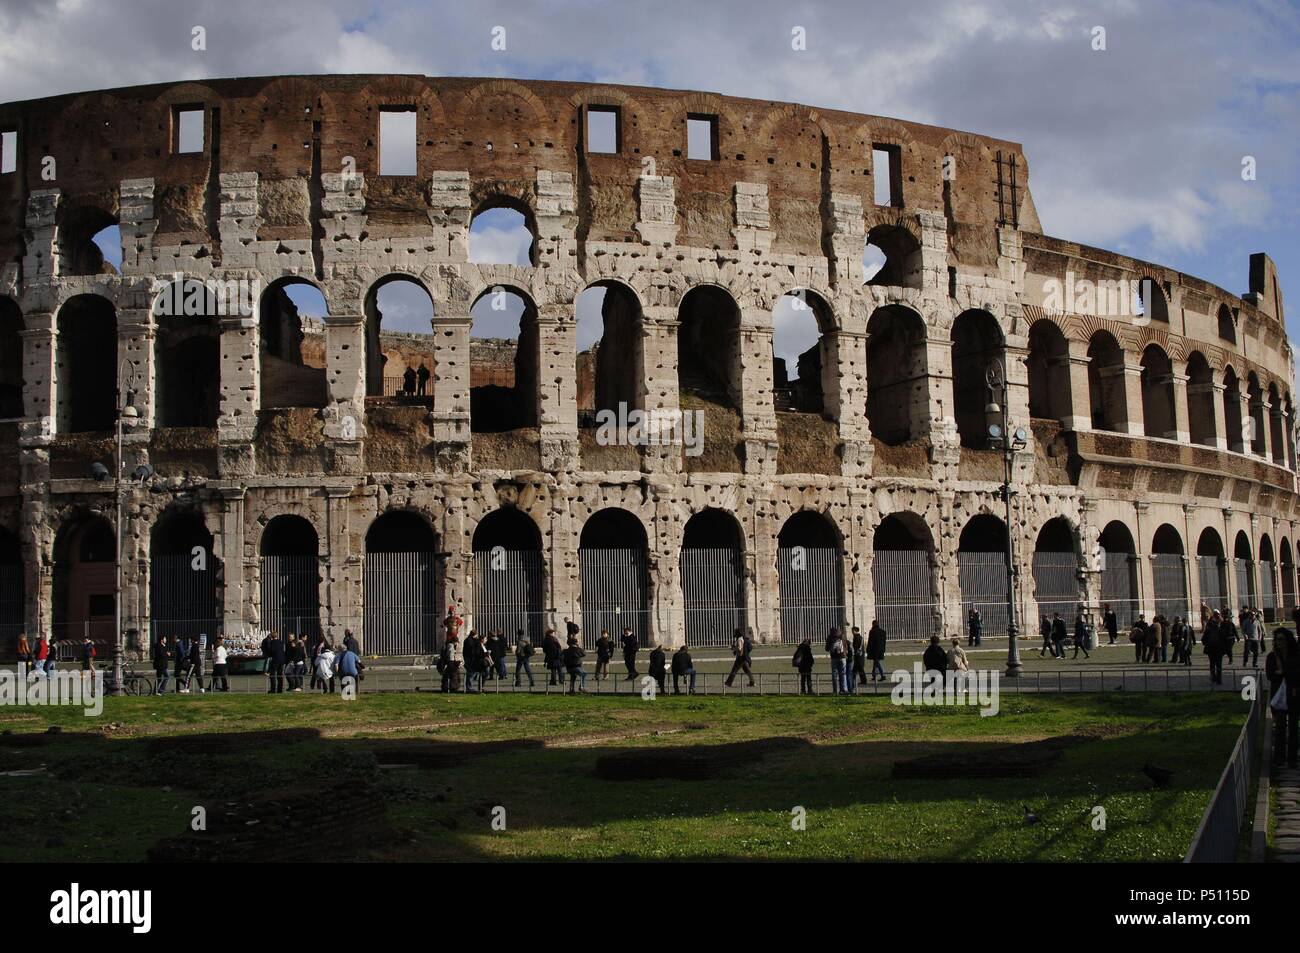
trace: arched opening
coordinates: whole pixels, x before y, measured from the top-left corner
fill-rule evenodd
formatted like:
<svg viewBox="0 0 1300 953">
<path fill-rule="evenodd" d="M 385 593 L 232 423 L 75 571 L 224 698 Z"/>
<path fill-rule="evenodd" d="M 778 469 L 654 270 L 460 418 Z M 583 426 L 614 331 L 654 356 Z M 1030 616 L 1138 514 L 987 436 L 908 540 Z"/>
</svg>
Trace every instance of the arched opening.
<svg viewBox="0 0 1300 953">
<path fill-rule="evenodd" d="M 220 329 L 216 296 L 202 281 L 186 279 L 165 288 L 154 301 L 153 310 L 156 327 L 154 348 L 157 384 L 155 390 L 155 416 L 158 427 L 214 427 L 220 412 Z"/>
<path fill-rule="evenodd" d="M 914 235 L 904 227 L 893 225 L 878 225 L 868 232 L 865 241 L 863 258 L 864 284 L 921 288 L 922 269 L 920 244 Z"/>
<path fill-rule="evenodd" d="M 1221 608 L 1227 604 L 1228 595 L 1227 584 L 1227 562 L 1221 537 L 1217 531 L 1208 527 L 1199 536 L 1197 546 L 1197 558 L 1198 578 L 1202 604 L 1213 610 Z"/>
<path fill-rule="evenodd" d="M 608 411 L 618 414 L 621 404 L 627 411 L 644 408 L 641 383 L 644 379 L 643 318 L 640 304 L 635 294 L 621 282 L 607 281 L 591 285 L 578 295 L 575 302 L 576 322 L 576 352 L 577 407 L 580 427 L 595 427 L 597 412 Z"/>
<path fill-rule="evenodd" d="M 1194 443 L 1213 447 L 1216 442 L 1215 403 L 1215 391 L 1212 371 L 1204 355 L 1197 350 L 1188 357 L 1187 368 L 1188 377 L 1187 390 L 1189 440 Z"/>
<path fill-rule="evenodd" d="M 53 576 L 53 618 L 52 635 L 54 639 L 79 641 L 88 636 L 102 647 L 112 643 L 116 626 L 115 566 L 116 538 L 112 525 L 103 516 L 83 514 L 65 523 L 55 538 Z"/>
<path fill-rule="evenodd" d="M 936 632 L 937 608 L 933 538 L 924 520 L 915 513 L 907 512 L 888 515 L 875 530 L 872 575 L 876 619 L 890 638 L 920 639 L 929 637 Z"/>
<path fill-rule="evenodd" d="M 199 512 L 172 508 L 160 515 L 152 530 L 150 538 L 150 635 L 153 642 L 163 635 L 195 638 L 206 636 L 209 642 L 220 629 L 220 572 L 213 548 L 213 538 Z"/>
<path fill-rule="evenodd" d="M 0 297 L 0 419 L 21 418 L 24 414 L 23 342 L 21 334 L 24 324 L 21 312 L 16 303 L 6 297 Z"/>
<path fill-rule="evenodd" d="M 1234 568 L 1237 596 L 1240 603 L 1244 605 L 1255 606 L 1257 602 L 1257 595 L 1253 552 L 1249 538 L 1244 531 L 1239 531 L 1234 540 Z"/>
<path fill-rule="evenodd" d="M 1157 345 L 1151 343 L 1143 352 L 1141 360 L 1141 390 L 1143 410 L 1144 432 L 1147 437 L 1177 438 L 1174 405 L 1174 388 L 1171 362 L 1163 350 Z"/>
<path fill-rule="evenodd" d="M 867 325 L 867 414 L 872 436 L 886 446 L 897 446 L 919 438 L 928 409 L 928 386 L 924 321 L 913 311 L 902 306 L 890 305 L 875 310 Z"/>
<path fill-rule="evenodd" d="M 990 400 L 987 378 L 988 369 L 1003 351 L 1003 334 L 992 314 L 982 310 L 967 310 L 957 317 L 951 329 L 953 410 L 963 448 L 988 449 L 988 438 L 985 409 Z"/>
<path fill-rule="evenodd" d="M 843 626 L 848 617 L 844 599 L 842 544 L 839 533 L 830 518 L 820 513 L 801 510 L 785 522 L 778 536 L 777 566 L 781 612 L 780 616 L 782 641 L 793 643 L 810 636 L 816 644 L 833 627 Z"/>
<path fill-rule="evenodd" d="M 60 217 L 57 241 L 59 261 L 59 275 L 64 276 L 92 276 L 102 274 L 118 274 L 122 259 L 120 229 L 115 216 L 101 209 L 89 206 L 83 206 L 67 210 Z"/>
<path fill-rule="evenodd" d="M 1230 366 L 1225 369 L 1223 398 L 1227 449 L 1241 454 L 1246 452 L 1245 435 L 1246 427 L 1242 412 L 1242 398 L 1239 380 L 1233 368 Z"/>
<path fill-rule="evenodd" d="M 727 646 L 733 640 L 735 630 L 747 628 L 743 533 L 735 517 L 726 511 L 710 508 L 696 514 L 686 523 L 680 557 L 686 643 L 695 646 Z"/>
<path fill-rule="evenodd" d="M 0 528 L 0 644 L 7 646 L 13 645 L 20 634 L 25 631 L 25 594 L 24 563 L 21 544 L 17 536 L 7 529 Z"/>
<path fill-rule="evenodd" d="M 1284 468 L 1287 464 L 1287 447 L 1284 435 L 1284 411 L 1280 395 L 1276 384 L 1271 382 L 1268 388 L 1270 435 L 1272 458 L 1274 463 Z"/>
<path fill-rule="evenodd" d="M 958 556 L 958 567 L 963 619 L 973 610 L 978 610 L 982 618 L 984 635 L 1005 634 L 1009 620 L 1008 607 L 1011 596 L 1008 590 L 1007 565 L 1007 532 L 1005 522 L 987 513 L 972 517 L 963 529 L 959 539 Z"/>
<path fill-rule="evenodd" d="M 390 397 L 417 398 L 432 407 L 432 379 L 435 368 L 435 356 L 433 326 L 434 307 L 431 297 L 421 283 L 404 275 L 390 275 L 379 280 L 370 288 L 365 300 L 366 330 L 366 393 L 368 397 Z"/>
<path fill-rule="evenodd" d="M 1133 537 L 1127 526 L 1118 521 L 1111 521 L 1103 530 L 1099 538 L 1101 553 L 1101 596 L 1103 604 L 1109 604 L 1120 626 L 1130 627 L 1139 614 L 1138 589 L 1138 569 L 1136 551 Z"/>
<path fill-rule="evenodd" d="M 1226 304 L 1220 304 L 1217 313 L 1217 321 L 1218 337 L 1222 340 L 1235 344 L 1236 340 L 1235 322 L 1231 311 Z"/>
<path fill-rule="evenodd" d="M 1128 419 L 1128 410 L 1124 383 L 1125 365 L 1124 354 L 1118 342 L 1108 331 L 1096 331 L 1090 340 L 1088 351 L 1089 364 L 1088 368 L 1089 396 L 1093 429 L 1124 433 Z"/>
<path fill-rule="evenodd" d="M 1139 313 L 1152 321 L 1157 321 L 1165 324 L 1169 322 L 1167 301 L 1162 287 L 1154 278 L 1144 277 L 1138 284 Z"/>
<path fill-rule="evenodd" d="M 678 345 L 678 377 L 680 393 L 735 409 L 740 409 L 743 384 L 740 356 L 740 310 L 728 291 L 712 285 L 703 285 L 692 289 L 683 297 L 679 310 Z"/>
<path fill-rule="evenodd" d="M 365 537 L 363 646 L 368 655 L 425 655 L 437 650 L 436 636 L 440 619 L 441 585 L 437 537 L 423 517 L 411 511 L 397 510 L 382 515 L 373 521 Z"/>
<path fill-rule="evenodd" d="M 833 387 L 837 371 L 824 332 L 834 327 L 829 308 L 820 296 L 804 289 L 782 295 L 773 310 L 773 400 L 776 411 L 792 411 L 821 414 L 824 410 L 824 394 Z"/>
<path fill-rule="evenodd" d="M 1180 534 L 1171 524 L 1163 524 L 1156 531 L 1153 537 L 1151 555 L 1155 613 L 1171 620 L 1177 615 L 1187 620 L 1189 612 L 1185 550 Z"/>
<path fill-rule="evenodd" d="M 602 629 L 608 630 L 616 644 L 624 626 L 630 626 L 640 645 L 651 645 L 652 627 L 649 611 L 649 592 L 646 531 L 638 518 L 626 510 L 607 507 L 588 518 L 582 529 L 579 548 L 583 641 L 588 646 L 593 645 Z"/>
<path fill-rule="evenodd" d="M 483 637 L 494 631 L 502 633 L 512 645 L 519 631 L 525 632 L 533 645 L 540 647 L 544 632 L 543 604 L 544 578 L 541 534 L 535 522 L 526 513 L 507 507 L 488 514 L 476 527 L 472 541 L 474 560 L 474 596 L 471 626 Z"/>
<path fill-rule="evenodd" d="M 1273 546 L 1269 536 L 1265 534 L 1260 538 L 1259 549 L 1258 578 L 1259 584 L 1259 602 L 1255 607 L 1262 612 L 1265 622 L 1272 623 L 1277 621 L 1277 598 L 1276 569 Z"/>
<path fill-rule="evenodd" d="M 297 407 L 324 407 L 328 399 L 326 372 L 326 340 L 324 319 L 329 310 L 320 289 L 304 279 L 288 278 L 274 283 L 262 294 L 259 304 L 260 404 L 262 409 Z"/>
<path fill-rule="evenodd" d="M 1249 414 L 1249 431 L 1248 440 L 1251 453 L 1262 457 L 1266 456 L 1267 448 L 1266 425 L 1264 411 L 1264 396 L 1256 373 L 1252 372 L 1248 375 L 1247 388 L 1247 395 Z"/>
<path fill-rule="evenodd" d="M 1288 539 L 1284 537 L 1279 544 L 1279 572 L 1281 583 L 1281 591 L 1280 616 L 1285 619 L 1290 617 L 1290 612 L 1296 605 L 1296 578 L 1292 547 Z"/>
<path fill-rule="evenodd" d="M 307 519 L 294 515 L 280 515 L 270 520 L 263 530 L 259 547 L 261 614 L 261 628 L 280 632 L 282 637 L 290 633 L 298 635 L 314 635 L 320 632 L 319 593 L 320 574 L 318 537 L 315 529 Z"/>
<path fill-rule="evenodd" d="M 1056 517 L 1046 522 L 1040 530 L 1035 547 L 1032 566 L 1035 594 L 1040 620 L 1058 612 L 1066 619 L 1072 619 L 1082 600 L 1077 535 L 1065 517 Z"/>
<path fill-rule="evenodd" d="M 111 302 L 97 295 L 85 294 L 73 297 L 60 308 L 57 321 L 56 372 L 58 430 L 69 433 L 109 431 L 115 427 L 117 399 L 117 337 L 116 314 Z"/>
<path fill-rule="evenodd" d="M 480 433 L 498 433 L 537 426 L 540 397 L 540 340 L 536 307 L 530 298 L 514 288 L 494 287 L 484 292 L 471 307 L 471 430 Z"/>
<path fill-rule="evenodd" d="M 1030 327 L 1027 363 L 1030 418 L 1046 419 L 1065 424 L 1072 413 L 1069 353 L 1066 338 L 1055 322 L 1041 318 Z"/>
<path fill-rule="evenodd" d="M 537 264 L 537 231 L 532 211 L 525 203 L 510 198 L 497 196 L 482 202 L 470 221 L 468 258 L 471 263 L 528 266 Z"/>
</svg>

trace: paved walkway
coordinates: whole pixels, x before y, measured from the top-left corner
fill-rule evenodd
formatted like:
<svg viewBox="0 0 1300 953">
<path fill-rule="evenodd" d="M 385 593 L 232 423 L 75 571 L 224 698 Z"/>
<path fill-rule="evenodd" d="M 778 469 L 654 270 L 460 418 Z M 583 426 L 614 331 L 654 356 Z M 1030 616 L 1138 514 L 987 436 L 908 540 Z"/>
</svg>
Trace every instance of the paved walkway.
<svg viewBox="0 0 1300 953">
<path fill-rule="evenodd" d="M 1272 783 L 1276 791 L 1276 804 L 1277 812 L 1275 832 L 1273 840 L 1273 861 L 1284 863 L 1300 863 L 1300 768 L 1274 768 Z M 1266 752 L 1265 756 L 1270 757 L 1272 752 Z"/>
</svg>

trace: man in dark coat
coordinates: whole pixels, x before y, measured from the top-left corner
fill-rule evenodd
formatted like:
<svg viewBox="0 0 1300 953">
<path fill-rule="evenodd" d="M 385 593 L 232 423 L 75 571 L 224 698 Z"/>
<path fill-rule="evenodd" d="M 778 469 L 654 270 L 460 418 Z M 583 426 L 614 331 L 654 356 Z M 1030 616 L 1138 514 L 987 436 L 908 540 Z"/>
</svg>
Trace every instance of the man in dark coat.
<svg viewBox="0 0 1300 953">
<path fill-rule="evenodd" d="M 1118 632 L 1118 623 L 1116 615 L 1111 608 L 1109 604 L 1103 606 L 1103 623 L 1108 635 L 1109 644 L 1113 645 L 1116 643 Z"/>
<path fill-rule="evenodd" d="M 182 635 L 176 638 L 174 646 L 174 674 L 176 681 L 176 692 L 180 694 L 188 664 L 190 644 L 190 637 Z"/>
<path fill-rule="evenodd" d="M 626 680 L 631 681 L 637 677 L 638 673 L 636 669 L 636 658 L 639 647 L 638 641 L 630 626 L 624 626 L 621 638 L 621 645 L 627 673 Z"/>
<path fill-rule="evenodd" d="M 666 655 L 661 645 L 657 643 L 652 647 L 649 657 L 649 674 L 657 683 L 659 693 L 665 693 L 666 667 Z"/>
<path fill-rule="evenodd" d="M 166 635 L 162 635 L 154 645 L 152 651 L 152 659 L 157 681 L 157 692 L 160 696 L 165 693 L 166 683 L 169 676 L 169 670 L 172 654 L 172 650 Z"/>
<path fill-rule="evenodd" d="M 426 396 L 427 387 L 431 374 L 426 364 L 422 360 L 416 372 L 418 389 L 417 393 L 421 396 Z"/>
<path fill-rule="evenodd" d="M 805 637 L 798 645 L 793 656 L 792 663 L 799 673 L 800 694 L 814 694 L 812 680 L 812 672 L 814 660 L 810 637 Z"/>
<path fill-rule="evenodd" d="M 982 618 L 980 612 L 977 608 L 971 608 L 968 618 L 968 645 L 980 646 L 982 638 Z"/>
<path fill-rule="evenodd" d="M 284 645 L 277 631 L 272 630 L 262 642 L 262 653 L 267 661 L 268 693 L 283 693 L 284 685 L 284 672 L 285 654 Z"/>
<path fill-rule="evenodd" d="M 563 688 L 562 659 L 561 661 L 562 648 L 553 628 L 547 628 L 542 645 L 544 663 L 549 672 L 548 685 L 559 685 Z"/>
<path fill-rule="evenodd" d="M 1052 628 L 1052 633 L 1053 651 L 1056 658 L 1064 660 L 1064 648 L 1066 640 L 1068 636 L 1066 625 L 1059 612 L 1053 613 Z"/>
<path fill-rule="evenodd" d="M 1083 614 L 1081 612 L 1076 619 L 1074 635 L 1074 653 L 1073 658 L 1077 659 L 1079 652 L 1083 651 L 1085 658 L 1091 658 L 1087 648 L 1088 632 L 1088 627 Z"/>
<path fill-rule="evenodd" d="M 695 686 L 696 676 L 692 658 L 686 646 L 682 645 L 672 656 L 671 667 L 674 679 L 674 694 L 680 694 L 680 681 L 684 676 L 688 681 L 688 694 L 695 694 Z"/>
<path fill-rule="evenodd" d="M 940 644 L 940 637 L 935 635 L 931 637 L 930 644 L 923 654 L 923 666 L 926 671 L 937 671 L 942 675 L 947 669 L 947 654 Z"/>
<path fill-rule="evenodd" d="M 403 374 L 403 393 L 407 396 L 412 396 L 415 394 L 416 382 L 416 372 L 408 365 Z"/>
<path fill-rule="evenodd" d="M 1202 638 L 1203 651 L 1209 657 L 1210 665 L 1210 675 L 1213 684 L 1222 684 L 1222 675 L 1223 659 L 1226 652 L 1226 637 L 1224 631 L 1223 619 L 1220 612 L 1215 611 L 1205 628 Z"/>
<path fill-rule="evenodd" d="M 880 680 L 885 680 L 886 676 L 883 666 L 883 661 L 886 651 L 886 631 L 879 625 L 878 620 L 873 620 L 872 624 L 869 629 L 866 644 L 866 656 L 872 660 L 871 680 L 876 682 L 878 675 Z"/>
<path fill-rule="evenodd" d="M 865 669 L 866 649 L 866 643 L 859 627 L 853 625 L 851 643 L 853 666 L 850 678 L 857 684 L 861 685 L 866 684 L 867 678 Z"/>
</svg>

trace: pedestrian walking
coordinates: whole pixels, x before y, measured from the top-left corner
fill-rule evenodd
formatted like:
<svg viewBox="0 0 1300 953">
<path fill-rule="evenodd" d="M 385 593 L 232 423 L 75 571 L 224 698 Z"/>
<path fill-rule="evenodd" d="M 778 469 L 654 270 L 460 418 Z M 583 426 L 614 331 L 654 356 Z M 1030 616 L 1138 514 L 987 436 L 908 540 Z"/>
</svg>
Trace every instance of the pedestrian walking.
<svg viewBox="0 0 1300 953">
<path fill-rule="evenodd" d="M 1243 640 L 1243 646 L 1242 663 L 1243 667 L 1258 666 L 1260 645 L 1260 619 L 1258 614 L 1252 609 L 1243 606 L 1239 619 L 1240 633 Z"/>
<path fill-rule="evenodd" d="M 185 693 L 190 693 L 197 680 L 197 690 L 201 694 L 206 692 L 204 681 L 204 663 L 203 646 L 200 638 L 190 639 L 190 649 L 186 667 L 187 671 Z"/>
<path fill-rule="evenodd" d="M 219 635 L 214 638 L 213 657 L 213 671 L 211 684 L 214 692 L 229 692 L 228 673 L 228 651 L 225 645 L 223 636 Z"/>
<path fill-rule="evenodd" d="M 161 635 L 152 648 L 152 660 L 157 682 L 156 693 L 161 696 L 165 693 L 170 669 L 172 662 L 172 649 L 166 635 Z"/>
<path fill-rule="evenodd" d="M 267 659 L 268 693 L 283 693 L 284 685 L 284 677 L 285 655 L 284 646 L 277 631 L 273 630 L 264 639 L 261 647 L 263 656 Z"/>
<path fill-rule="evenodd" d="M 886 631 L 878 624 L 878 620 L 873 620 L 868 632 L 866 654 L 872 661 L 871 681 L 875 682 L 878 678 L 885 681 L 886 675 L 883 666 L 886 650 Z"/>
<path fill-rule="evenodd" d="M 1060 660 L 1064 660 L 1065 643 L 1068 636 L 1066 625 L 1059 612 L 1054 612 L 1052 622 L 1052 640 L 1054 657 Z"/>
<path fill-rule="evenodd" d="M 322 694 L 332 694 L 334 690 L 335 668 L 336 657 L 331 645 L 325 641 L 317 655 L 316 666 L 317 682 Z"/>
<path fill-rule="evenodd" d="M 746 647 L 746 641 L 740 629 L 735 629 L 732 643 L 733 665 L 724 684 L 728 687 L 732 686 L 737 672 L 743 671 L 746 676 L 751 688 L 755 684 Z"/>
<path fill-rule="evenodd" d="M 1272 754 L 1273 764 L 1280 767 L 1284 760 L 1292 768 L 1297 767 L 1297 750 L 1300 745 L 1300 734 L 1297 723 L 1300 719 L 1300 647 L 1294 634 L 1283 626 L 1274 631 L 1272 649 L 1265 659 L 1265 671 L 1269 685 L 1269 703 L 1274 721 L 1273 730 L 1274 745 Z"/>
<path fill-rule="evenodd" d="M 968 615 L 967 626 L 968 624 L 968 645 L 977 646 L 981 645 L 983 625 L 982 617 L 979 609 L 973 606 Z"/>
<path fill-rule="evenodd" d="M 848 689 L 848 680 L 846 676 L 846 661 L 849 649 L 846 645 L 838 629 L 832 628 L 828 636 L 826 647 L 830 661 L 832 688 L 832 694 L 846 693 Z"/>
<path fill-rule="evenodd" d="M 607 629 L 602 629 L 594 647 L 596 655 L 595 677 L 598 682 L 608 677 L 608 666 L 612 657 L 613 645 Z"/>
<path fill-rule="evenodd" d="M 174 674 L 176 683 L 175 690 L 179 694 L 184 687 L 185 676 L 189 661 L 190 638 L 183 634 L 174 638 Z"/>
<path fill-rule="evenodd" d="M 868 679 L 865 671 L 866 651 L 866 641 L 858 627 L 853 625 L 851 643 L 853 663 L 853 668 L 850 677 L 851 685 L 865 685 Z"/>
<path fill-rule="evenodd" d="M 515 662 L 514 683 L 515 687 L 521 687 L 521 677 L 526 674 L 530 690 L 536 684 L 530 665 L 530 660 L 535 651 L 535 649 L 522 629 L 518 631 L 515 652 Z"/>
<path fill-rule="evenodd" d="M 1137 619 L 1132 625 L 1129 638 L 1135 649 L 1135 662 L 1142 663 L 1146 649 L 1147 625 L 1143 616 L 1139 615 Z"/>
<path fill-rule="evenodd" d="M 1223 643 L 1227 665 L 1232 667 L 1234 647 L 1240 638 L 1239 631 L 1233 619 L 1233 614 L 1229 606 L 1224 606 L 1221 615 L 1220 629 L 1223 635 Z"/>
<path fill-rule="evenodd" d="M 814 661 L 811 638 L 806 636 L 797 646 L 791 661 L 792 666 L 799 672 L 799 694 L 814 695 L 812 676 Z"/>
<path fill-rule="evenodd" d="M 545 633 L 542 647 L 545 666 L 549 672 L 548 685 L 563 687 L 564 677 L 562 670 L 562 656 L 563 650 L 553 628 L 548 628 Z"/>
<path fill-rule="evenodd" d="M 1088 626 L 1083 614 L 1079 613 L 1076 618 L 1074 630 L 1074 650 L 1073 659 L 1077 659 L 1079 652 L 1082 651 L 1086 659 L 1091 658 L 1087 648 L 1088 636 Z"/>
<path fill-rule="evenodd" d="M 1052 619 L 1044 612 L 1040 612 L 1040 636 L 1042 641 L 1040 648 L 1040 657 L 1044 657 L 1049 651 L 1055 655 L 1052 638 Z"/>
<path fill-rule="evenodd" d="M 473 693 L 484 690 L 487 667 L 487 657 L 481 638 L 475 629 L 471 629 L 467 636 L 463 650 L 466 678 L 465 693 Z"/>
<path fill-rule="evenodd" d="M 562 662 L 569 679 L 568 694 L 575 694 L 575 682 L 578 691 L 585 692 L 585 686 L 586 674 L 582 667 L 582 660 L 585 656 L 585 651 L 580 647 L 576 634 L 568 637 L 567 644 L 561 654 Z"/>
<path fill-rule="evenodd" d="M 1228 637 L 1225 631 L 1224 621 L 1220 612 L 1216 610 L 1212 615 L 1202 638 L 1202 645 L 1204 653 L 1209 657 L 1210 667 L 1210 675 L 1212 684 L 1222 684 L 1223 661 L 1228 649 Z"/>
<path fill-rule="evenodd" d="M 453 632 L 447 638 L 443 649 L 442 658 L 444 665 L 441 688 L 444 693 L 457 693 L 461 691 L 461 680 L 462 650 L 457 633 Z"/>
<path fill-rule="evenodd" d="M 621 644 L 625 666 L 627 671 L 626 680 L 631 681 L 637 677 L 638 673 L 636 669 L 636 658 L 639 648 L 639 643 L 630 626 L 624 626 L 621 637 Z"/>
<path fill-rule="evenodd" d="M 1108 603 L 1103 606 L 1103 624 L 1108 634 L 1108 644 L 1113 645 L 1116 643 L 1118 634 L 1118 623 L 1117 616 Z"/>
</svg>

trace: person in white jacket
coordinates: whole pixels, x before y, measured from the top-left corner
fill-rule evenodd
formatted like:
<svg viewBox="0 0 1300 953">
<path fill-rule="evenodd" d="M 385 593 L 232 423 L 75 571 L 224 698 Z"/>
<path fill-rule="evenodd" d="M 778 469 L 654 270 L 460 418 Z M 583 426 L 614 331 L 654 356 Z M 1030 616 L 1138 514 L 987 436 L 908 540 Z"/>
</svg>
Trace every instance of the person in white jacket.
<svg viewBox="0 0 1300 953">
<path fill-rule="evenodd" d="M 335 655 L 328 643 L 324 643 L 316 659 L 316 674 L 320 684 L 322 693 L 333 693 L 335 672 L 334 667 Z"/>
<path fill-rule="evenodd" d="M 228 652 L 224 644 L 223 636 L 217 636 L 214 641 L 213 656 L 212 691 L 228 692 L 229 688 L 227 676 L 228 671 L 227 664 Z"/>
</svg>

